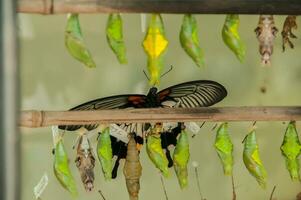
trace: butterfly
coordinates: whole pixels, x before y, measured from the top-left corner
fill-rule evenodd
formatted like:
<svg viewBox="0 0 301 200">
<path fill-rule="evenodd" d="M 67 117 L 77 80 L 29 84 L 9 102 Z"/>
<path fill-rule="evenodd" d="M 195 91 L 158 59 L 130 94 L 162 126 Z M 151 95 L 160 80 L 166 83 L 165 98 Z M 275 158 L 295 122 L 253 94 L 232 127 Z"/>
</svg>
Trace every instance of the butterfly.
<svg viewBox="0 0 301 200">
<path fill-rule="evenodd" d="M 140 108 L 174 107 L 183 108 L 188 108 L 207 107 L 215 104 L 221 101 L 227 96 L 227 92 L 224 86 L 214 81 L 208 80 L 198 80 L 194 81 L 186 82 L 169 87 L 160 91 L 155 87 L 151 87 L 147 95 L 137 94 L 129 94 L 112 96 L 101 98 L 87 102 L 70 109 L 71 110 L 92 110 L 115 109 Z M 180 125 L 168 131 L 163 131 L 161 137 L 161 142 L 162 148 L 165 149 L 169 162 L 169 168 L 173 165 L 168 148 L 169 145 L 176 145 L 176 137 L 181 131 Z M 116 139 L 115 137 L 111 136 L 113 155 L 117 156 L 112 174 L 112 178 L 116 177 L 120 159 L 124 159 L 126 156 L 126 143 Z M 89 131 L 98 127 L 98 124 L 91 124 L 87 125 L 63 125 L 59 126 L 59 129 L 73 131 L 77 130 L 84 126 Z M 122 124 L 117 124 L 128 133 L 133 132 L 137 133 L 138 123 L 124 123 Z M 136 143 L 142 145 L 143 143 L 143 138 L 136 137 Z M 148 126 L 150 124 L 145 124 L 144 129 Z"/>
<path fill-rule="evenodd" d="M 206 107 L 210 106 L 219 102 L 227 96 L 227 92 L 225 88 L 220 84 L 216 82 L 208 80 L 198 80 L 194 81 L 186 82 L 169 87 L 158 92 L 158 89 L 155 87 L 151 87 L 147 95 L 137 94 L 129 94 L 106 97 L 90 101 L 70 109 L 71 110 L 95 110 L 114 109 L 137 108 L 145 108 L 168 107 L 191 108 L 202 107 Z M 77 130 L 84 125 L 62 125 L 58 128 L 64 130 L 73 131 Z M 92 124 L 83 126 L 88 130 L 92 130 L 97 128 L 98 124 Z M 122 127 L 126 129 L 126 126 Z"/>
</svg>

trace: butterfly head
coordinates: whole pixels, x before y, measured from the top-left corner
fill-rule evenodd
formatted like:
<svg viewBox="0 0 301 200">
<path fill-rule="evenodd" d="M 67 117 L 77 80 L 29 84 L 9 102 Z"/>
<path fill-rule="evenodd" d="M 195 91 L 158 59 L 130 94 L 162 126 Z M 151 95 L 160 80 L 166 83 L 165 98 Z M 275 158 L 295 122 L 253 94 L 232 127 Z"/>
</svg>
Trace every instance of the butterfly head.
<svg viewBox="0 0 301 200">
<path fill-rule="evenodd" d="M 156 87 L 152 87 L 152 89 L 151 87 L 147 96 L 156 96 L 157 94 L 158 89 Z"/>
</svg>

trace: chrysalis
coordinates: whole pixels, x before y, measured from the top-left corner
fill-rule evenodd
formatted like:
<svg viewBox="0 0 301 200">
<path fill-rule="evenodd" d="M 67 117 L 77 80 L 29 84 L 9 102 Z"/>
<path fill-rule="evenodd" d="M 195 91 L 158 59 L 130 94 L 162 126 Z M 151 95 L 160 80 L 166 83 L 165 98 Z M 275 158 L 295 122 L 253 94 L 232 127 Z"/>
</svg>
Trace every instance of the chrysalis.
<svg viewBox="0 0 301 200">
<path fill-rule="evenodd" d="M 137 147 L 136 142 L 134 138 L 134 134 L 130 134 L 130 139 L 127 146 L 127 154 L 125 163 L 123 171 L 126 181 L 126 184 L 130 198 L 130 200 L 138 200 L 138 196 L 140 188 L 140 178 L 142 174 L 142 167 L 140 163 L 139 157 L 139 153 Z"/>
<path fill-rule="evenodd" d="M 262 60 L 262 64 L 268 65 L 270 64 L 271 56 L 273 52 L 273 46 L 274 40 L 278 31 L 278 30 L 275 25 L 273 15 L 260 15 L 259 19 L 258 26 L 255 30 L 256 35 L 259 42 L 259 51 L 262 57 L 261 60 Z"/>
<path fill-rule="evenodd" d="M 110 180 L 112 176 L 112 159 L 113 155 L 112 151 L 110 133 L 110 129 L 111 128 L 107 127 L 100 133 L 99 132 L 97 147 L 97 153 L 99 160 L 100 161 L 103 173 L 106 180 Z"/>
<path fill-rule="evenodd" d="M 200 47 L 198 36 L 198 31 L 197 22 L 194 16 L 190 14 L 185 14 L 183 18 L 183 20 L 180 33 L 180 39 L 181 45 L 182 47 L 185 51 L 193 60 L 196 64 L 200 67 L 204 66 L 204 57 L 202 49 Z"/>
<path fill-rule="evenodd" d="M 169 175 L 168 164 L 168 160 L 163 150 L 161 145 L 161 141 L 160 134 L 162 130 L 162 126 L 161 126 L 158 124 L 155 125 L 155 126 L 148 135 L 146 141 L 146 147 L 147 153 L 149 157 L 155 166 L 162 172 L 165 177 L 168 177 Z"/>
<path fill-rule="evenodd" d="M 148 27 L 147 32 L 142 45 L 148 57 L 147 65 L 148 67 L 148 71 L 150 75 L 150 79 L 149 81 L 150 85 L 154 86 L 159 85 L 161 73 L 163 66 L 163 54 L 167 48 L 168 42 L 165 36 L 163 21 L 160 14 L 152 14 L 150 22 Z"/>
<path fill-rule="evenodd" d="M 93 59 L 91 54 L 84 43 L 79 21 L 78 14 L 68 14 L 67 24 L 65 32 L 65 44 L 70 54 L 76 59 L 81 62 L 86 66 L 90 68 L 92 68 L 96 67 L 96 65 Z"/>
<path fill-rule="evenodd" d="M 292 180 L 300 180 L 299 167 L 299 160 L 298 158 L 301 152 L 301 144 L 299 140 L 298 134 L 296 129 L 296 125 L 294 121 L 291 121 L 288 125 L 284 136 L 282 146 L 281 144 L 281 149 L 282 153 L 286 160 L 286 165 L 289 172 Z"/>
<path fill-rule="evenodd" d="M 285 51 L 285 47 L 286 43 L 288 43 L 290 47 L 290 48 L 294 48 L 294 46 L 290 39 L 291 38 L 297 38 L 297 36 L 292 33 L 292 29 L 297 29 L 296 16 L 294 15 L 290 15 L 288 16 L 287 16 L 284 23 L 282 33 L 281 31 L 282 39 L 282 45 L 283 51 Z"/>
<path fill-rule="evenodd" d="M 267 174 L 265 169 L 260 158 L 257 141 L 256 140 L 255 130 L 253 129 L 246 137 L 244 141 L 243 160 L 246 167 L 250 173 L 252 175 L 255 177 L 258 183 L 262 188 L 266 188 L 266 180 Z"/>
<path fill-rule="evenodd" d="M 190 155 L 189 150 L 189 144 L 188 135 L 186 131 L 184 130 L 183 129 L 179 136 L 176 147 L 175 148 L 173 156 L 174 166 L 175 171 L 178 179 L 179 184 L 181 188 L 182 189 L 188 186 L 188 174 L 187 167 Z"/>
<path fill-rule="evenodd" d="M 123 24 L 121 16 L 119 13 L 114 13 L 110 14 L 107 21 L 106 32 L 107 40 L 109 45 L 115 54 L 118 60 L 121 64 L 126 64 L 127 62 L 126 53 L 126 49 L 125 44 L 123 38 Z"/>
<path fill-rule="evenodd" d="M 56 177 L 62 186 L 67 190 L 74 196 L 77 196 L 77 191 L 75 181 L 71 173 L 69 166 L 68 157 L 65 149 L 64 146 L 62 138 L 61 138 L 56 142 L 54 152 L 54 166 L 53 164 L 54 173 Z"/>
<path fill-rule="evenodd" d="M 240 21 L 239 19 L 239 15 L 232 14 L 228 14 L 226 17 L 224 25 L 222 31 L 222 37 L 224 42 L 237 57 L 241 63 L 243 61 L 245 57 L 245 46 L 241 40 L 238 30 Z"/>
<path fill-rule="evenodd" d="M 117 159 L 115 161 L 114 166 L 112 172 L 112 177 L 114 180 L 117 176 L 118 169 L 120 162 L 120 160 L 125 159 L 127 154 L 127 143 L 124 142 L 120 140 L 117 140 L 115 137 L 111 136 L 111 143 L 113 156 L 117 157 Z M 143 138 L 139 136 L 135 136 L 134 138 L 136 142 L 139 153 L 143 145 Z"/>
<path fill-rule="evenodd" d="M 232 175 L 233 165 L 233 144 L 230 137 L 228 129 L 228 123 L 226 122 L 220 125 L 217 131 L 215 142 L 215 147 L 219 157 L 222 163 L 225 176 L 226 175 Z"/>
<path fill-rule="evenodd" d="M 91 191 L 94 187 L 94 175 L 95 159 L 87 135 L 84 134 L 80 136 L 77 148 L 77 155 L 75 161 L 75 162 L 80 174 L 82 182 L 84 185 L 86 191 Z"/>
</svg>

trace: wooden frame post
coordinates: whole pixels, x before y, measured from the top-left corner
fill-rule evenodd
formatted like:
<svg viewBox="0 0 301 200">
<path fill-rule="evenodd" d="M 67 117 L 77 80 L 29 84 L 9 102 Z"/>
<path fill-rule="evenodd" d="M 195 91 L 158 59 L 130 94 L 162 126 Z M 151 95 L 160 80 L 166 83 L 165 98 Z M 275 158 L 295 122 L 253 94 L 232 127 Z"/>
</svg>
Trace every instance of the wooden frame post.
<svg viewBox="0 0 301 200">
<path fill-rule="evenodd" d="M 18 105 L 18 92 L 17 88 L 19 82 L 18 77 L 17 62 L 18 58 L 17 51 L 17 40 L 16 15 L 15 11 L 16 9 L 15 0 L 1 0 L 0 3 L 0 77 L 0 158 L 1 162 L 0 167 L 0 200 L 20 200 L 20 193 L 20 145 L 19 140 L 20 136 L 18 133 L 17 123 L 18 115 L 17 117 Z"/>
</svg>

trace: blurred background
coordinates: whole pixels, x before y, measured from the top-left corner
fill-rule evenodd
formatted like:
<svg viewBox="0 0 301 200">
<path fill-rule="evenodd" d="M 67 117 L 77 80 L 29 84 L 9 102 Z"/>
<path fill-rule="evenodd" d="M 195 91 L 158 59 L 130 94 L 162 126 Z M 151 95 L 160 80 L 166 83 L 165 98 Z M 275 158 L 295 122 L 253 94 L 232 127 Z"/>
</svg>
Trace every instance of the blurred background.
<svg viewBox="0 0 301 200">
<path fill-rule="evenodd" d="M 124 37 L 127 48 L 128 65 L 120 65 L 106 42 L 105 27 L 107 18 L 107 14 L 80 15 L 81 26 L 85 41 L 93 56 L 97 66 L 95 69 L 88 69 L 69 55 L 64 45 L 64 31 L 66 23 L 66 15 L 45 16 L 39 15 L 18 14 L 21 64 L 21 109 L 56 110 L 66 110 L 77 105 L 90 100 L 111 95 L 131 93 L 147 93 L 149 88 L 147 80 L 143 72 L 146 68 L 146 57 L 141 45 L 145 34 L 141 29 L 141 19 L 139 14 L 126 14 L 122 15 L 124 23 Z M 202 79 L 214 80 L 224 85 L 228 91 L 228 96 L 218 106 L 301 105 L 301 62 L 299 58 L 301 51 L 301 39 L 294 40 L 295 49 L 289 49 L 283 54 L 280 34 L 285 16 L 276 16 L 275 21 L 279 31 L 276 39 L 271 67 L 262 67 L 260 63 L 260 56 L 258 52 L 258 44 L 254 31 L 258 21 L 258 16 L 241 16 L 240 35 L 246 46 L 247 52 L 245 62 L 241 64 L 234 55 L 225 45 L 222 40 L 221 31 L 226 15 L 197 15 L 200 42 L 205 54 L 206 67 L 202 69 L 197 67 L 180 46 L 179 33 L 183 15 L 163 15 L 167 37 L 169 41 L 168 50 L 165 55 L 165 68 L 163 72 L 168 70 L 170 65 L 174 66 L 173 70 L 161 79 L 161 89 L 180 82 Z M 261 189 L 255 180 L 244 167 L 242 159 L 243 146 L 241 142 L 248 132 L 251 122 L 236 122 L 230 124 L 230 130 L 234 145 L 234 176 L 237 196 L 237 200 L 269 199 L 273 186 L 277 185 L 274 197 L 283 200 L 294 200 L 296 195 L 300 191 L 300 183 L 291 181 L 281 154 L 280 148 L 287 123 L 277 122 L 257 122 L 257 135 L 261 157 L 268 173 L 268 186 L 266 190 Z M 169 199 L 176 200 L 185 199 L 200 199 L 197 187 L 196 178 L 191 162 L 196 160 L 199 164 L 199 177 L 202 193 L 207 200 L 232 199 L 231 178 L 223 175 L 222 167 L 214 148 L 215 131 L 211 130 L 215 123 L 206 123 L 196 137 L 190 138 L 191 156 L 189 167 L 189 187 L 181 192 L 174 172 L 171 168 L 172 175 L 169 179 L 165 179 L 166 188 Z M 67 200 L 72 198 L 68 192 L 64 190 L 55 178 L 52 167 L 53 156 L 51 152 L 53 147 L 51 127 L 34 129 L 22 128 L 22 200 L 30 200 L 34 199 L 33 188 L 38 182 L 43 174 L 47 173 L 49 177 L 49 184 L 42 196 L 42 200 Z M 66 148 L 69 154 L 71 169 L 76 179 L 79 192 L 79 199 L 91 200 L 102 199 L 97 190 L 101 189 L 107 200 L 128 199 L 127 191 L 121 165 L 117 179 L 105 183 L 98 161 L 96 167 L 95 190 L 89 194 L 85 192 L 74 162 L 76 151 L 71 149 L 75 141 L 76 135 L 70 132 L 64 136 Z M 140 195 L 141 200 L 165 199 L 158 171 L 148 158 L 144 148 L 140 155 L 143 168 Z M 92 138 L 91 143 L 96 147 L 96 138 Z M 300 29 L 295 34 L 301 38 Z M 301 124 L 297 123 L 300 132 Z M 266 92 L 261 92 L 264 87 Z"/>
</svg>

